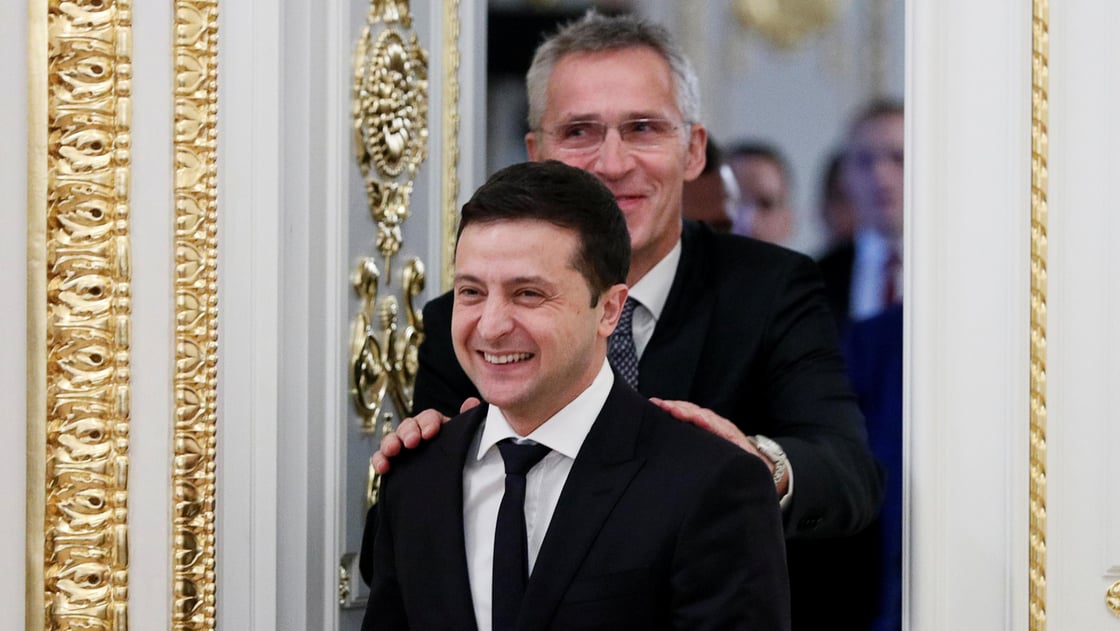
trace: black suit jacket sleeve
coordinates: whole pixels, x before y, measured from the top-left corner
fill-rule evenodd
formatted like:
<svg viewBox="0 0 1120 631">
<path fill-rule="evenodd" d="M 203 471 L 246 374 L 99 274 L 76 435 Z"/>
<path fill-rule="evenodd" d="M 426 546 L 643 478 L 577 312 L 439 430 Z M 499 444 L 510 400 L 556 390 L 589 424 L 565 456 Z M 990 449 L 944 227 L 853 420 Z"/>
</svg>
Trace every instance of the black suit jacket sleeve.
<svg viewBox="0 0 1120 631">
<path fill-rule="evenodd" d="M 709 483 L 703 485 L 682 525 L 674 556 L 671 613 L 673 629 L 689 630 L 714 629 L 785 629 L 789 627 L 790 606 L 786 580 L 785 556 L 781 545 L 761 543 L 782 541 L 783 534 L 780 520 L 773 508 L 776 498 L 766 469 L 753 457 L 720 461 L 714 460 Z M 726 480 L 742 480 L 744 484 L 728 484 Z"/>
</svg>

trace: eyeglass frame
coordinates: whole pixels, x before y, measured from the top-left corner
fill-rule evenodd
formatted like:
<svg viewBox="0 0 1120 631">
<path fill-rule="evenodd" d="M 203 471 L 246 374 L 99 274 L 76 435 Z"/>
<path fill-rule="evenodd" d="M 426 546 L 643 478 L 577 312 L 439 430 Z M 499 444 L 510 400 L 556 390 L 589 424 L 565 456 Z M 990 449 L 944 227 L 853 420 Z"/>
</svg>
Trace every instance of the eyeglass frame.
<svg viewBox="0 0 1120 631">
<path fill-rule="evenodd" d="M 600 120 L 590 119 L 574 120 L 556 124 L 552 129 L 537 128 L 531 131 L 545 134 L 553 138 L 559 150 L 571 154 L 589 154 L 598 150 L 606 140 L 609 129 L 615 129 L 619 134 L 620 142 L 629 149 L 643 151 L 657 150 L 661 148 L 661 142 L 669 139 L 672 133 L 681 130 L 689 130 L 696 122 L 686 120 L 676 123 L 667 118 L 657 117 L 640 117 L 620 121 L 616 123 L 608 123 Z M 658 138 L 656 144 L 641 145 L 628 141 L 623 130 L 624 126 L 644 122 L 663 122 L 669 125 L 668 133 Z M 590 125 L 592 129 L 601 129 L 601 136 L 598 142 L 585 148 L 564 147 L 562 139 L 558 140 L 558 131 L 562 128 L 574 125 Z M 682 140 L 686 136 L 682 134 Z"/>
</svg>

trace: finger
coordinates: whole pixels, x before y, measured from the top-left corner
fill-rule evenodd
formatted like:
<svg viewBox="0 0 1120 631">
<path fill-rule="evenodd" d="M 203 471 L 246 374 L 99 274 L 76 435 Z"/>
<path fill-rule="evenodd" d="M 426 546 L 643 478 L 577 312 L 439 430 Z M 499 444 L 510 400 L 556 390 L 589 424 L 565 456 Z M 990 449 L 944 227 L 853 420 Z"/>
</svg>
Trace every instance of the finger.
<svg viewBox="0 0 1120 631">
<path fill-rule="evenodd" d="M 473 397 L 468 397 L 462 404 L 460 408 L 460 413 L 463 413 L 473 408 L 478 406 L 481 402 L 479 398 Z"/>
<path fill-rule="evenodd" d="M 404 447 L 411 449 L 416 447 L 420 442 L 422 438 L 422 430 L 418 422 L 413 418 L 406 418 L 401 422 L 396 431 L 396 434 L 400 439 Z"/>
<path fill-rule="evenodd" d="M 388 459 L 400 453 L 402 446 L 402 440 L 395 434 L 391 433 L 382 437 L 380 444 L 380 448 L 378 452 Z"/>
<path fill-rule="evenodd" d="M 438 433 L 443 423 L 447 421 L 448 417 L 444 416 L 434 409 L 429 409 L 422 412 L 414 417 L 413 420 L 417 425 L 421 437 L 425 440 L 430 439 Z"/>
<path fill-rule="evenodd" d="M 382 454 L 383 453 L 379 451 L 374 453 L 371 459 L 371 465 L 377 474 L 384 475 L 390 470 L 390 462 L 388 458 Z"/>
</svg>

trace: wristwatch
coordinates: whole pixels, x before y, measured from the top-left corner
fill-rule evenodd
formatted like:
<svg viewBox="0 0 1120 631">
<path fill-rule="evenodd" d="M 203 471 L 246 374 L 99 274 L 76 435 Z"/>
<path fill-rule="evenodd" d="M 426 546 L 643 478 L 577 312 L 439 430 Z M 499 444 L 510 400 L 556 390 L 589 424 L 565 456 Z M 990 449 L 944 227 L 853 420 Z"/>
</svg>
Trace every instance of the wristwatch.
<svg viewBox="0 0 1120 631">
<path fill-rule="evenodd" d="M 763 435 L 754 435 L 751 439 L 756 448 L 774 464 L 773 479 L 775 486 L 779 485 L 788 467 L 788 458 L 781 446 L 775 441 Z"/>
</svg>

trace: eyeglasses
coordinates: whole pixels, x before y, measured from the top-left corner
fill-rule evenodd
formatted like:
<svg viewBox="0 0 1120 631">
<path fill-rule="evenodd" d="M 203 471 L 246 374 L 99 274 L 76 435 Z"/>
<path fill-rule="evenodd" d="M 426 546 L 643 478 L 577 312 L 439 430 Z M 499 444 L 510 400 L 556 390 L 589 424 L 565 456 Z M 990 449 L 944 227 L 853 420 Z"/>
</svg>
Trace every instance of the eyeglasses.
<svg viewBox="0 0 1120 631">
<path fill-rule="evenodd" d="M 544 132 L 554 138 L 559 150 L 571 153 L 589 153 L 598 149 L 604 141 L 608 130 L 613 128 L 618 130 L 621 141 L 629 148 L 643 150 L 658 149 L 664 146 L 675 137 L 677 131 L 682 126 L 666 119 L 656 118 L 644 118 L 623 121 L 613 125 L 593 120 L 562 123 Z"/>
</svg>

